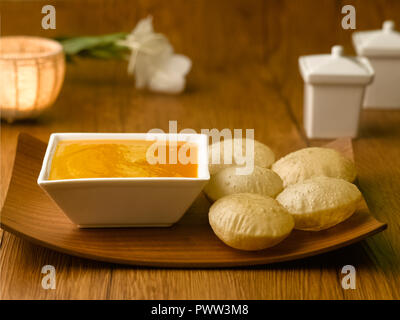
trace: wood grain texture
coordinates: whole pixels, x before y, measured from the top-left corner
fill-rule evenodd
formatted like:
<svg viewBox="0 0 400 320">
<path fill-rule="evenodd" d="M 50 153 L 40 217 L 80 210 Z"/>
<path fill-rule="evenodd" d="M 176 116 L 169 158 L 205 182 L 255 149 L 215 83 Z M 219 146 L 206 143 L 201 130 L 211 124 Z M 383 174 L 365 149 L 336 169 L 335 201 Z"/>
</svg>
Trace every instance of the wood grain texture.
<svg viewBox="0 0 400 320">
<path fill-rule="evenodd" d="M 122 62 L 80 61 L 68 66 L 66 80 L 61 93 L 53 108 L 36 121 L 28 121 L 12 125 L 1 123 L 1 202 L 5 200 L 19 131 L 27 132 L 46 142 L 50 133 L 63 131 L 124 132 L 146 131 L 155 127 L 168 129 L 168 120 L 178 120 L 178 128 L 254 128 L 256 138 L 284 154 L 304 146 L 325 143 L 320 141 L 307 141 L 302 130 L 302 81 L 298 72 L 297 55 L 327 52 L 333 44 L 344 44 L 346 52 L 352 52 L 351 31 L 340 29 L 341 7 L 345 4 L 354 4 L 357 11 L 357 29 L 379 28 L 384 19 L 400 20 L 400 2 L 395 0 L 320 1 L 262 0 L 249 1 L 232 0 L 167 1 L 161 0 L 64 0 L 53 1 L 57 11 L 57 30 L 42 31 L 40 9 L 48 1 L 0 1 L 1 34 L 28 34 L 46 36 L 73 34 L 97 34 L 131 29 L 138 19 L 150 14 L 154 16 L 155 29 L 168 35 L 177 52 L 189 55 L 193 61 L 193 69 L 189 75 L 187 92 L 179 97 L 135 92 L 133 80 L 126 75 L 126 64 Z M 360 186 L 371 210 L 377 218 L 390 224 L 388 229 L 366 241 L 326 254 L 293 262 L 242 269 L 202 270 L 133 268 L 93 262 L 71 257 L 42 248 L 4 232 L 0 246 L 0 298 L 28 298 L 39 299 L 54 298 L 195 299 L 400 299 L 400 242 L 399 229 L 400 219 L 399 180 L 400 112 L 363 112 L 360 138 L 354 142 L 355 157 L 358 164 Z M 40 269 L 43 264 L 54 264 L 57 270 L 57 289 L 51 292 L 42 289 Z M 355 265 L 357 272 L 357 290 L 343 290 L 340 284 L 342 267 L 347 264 Z"/>
<path fill-rule="evenodd" d="M 258 265 L 299 259 L 333 250 L 351 244 L 385 229 L 386 225 L 374 220 L 364 202 L 349 219 L 333 228 L 318 232 L 293 231 L 288 238 L 278 245 L 266 250 L 249 252 L 232 249 L 221 242 L 213 233 L 208 222 L 208 212 L 210 205 L 202 192 L 180 221 L 171 227 L 163 228 L 79 229 L 70 221 L 37 184 L 37 180 L 42 164 L 46 147 L 45 143 L 27 134 L 19 134 L 17 149 L 12 178 L 6 200 L 1 212 L 2 217 L 0 226 L 5 230 L 51 249 L 80 257 L 109 262 L 146 266 L 169 267 L 220 267 Z M 327 145 L 337 150 L 349 158 L 353 158 L 351 139 L 339 139 Z"/>
</svg>

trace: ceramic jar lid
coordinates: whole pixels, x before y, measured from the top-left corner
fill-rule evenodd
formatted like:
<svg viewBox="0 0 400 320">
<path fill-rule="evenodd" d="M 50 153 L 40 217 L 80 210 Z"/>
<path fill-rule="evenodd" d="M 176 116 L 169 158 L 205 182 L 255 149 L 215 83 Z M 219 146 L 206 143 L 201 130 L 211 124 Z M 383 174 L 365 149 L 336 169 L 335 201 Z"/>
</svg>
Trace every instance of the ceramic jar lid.
<svg viewBox="0 0 400 320">
<path fill-rule="evenodd" d="M 384 56 L 393 57 L 395 56 L 400 57 L 400 32 L 395 30 L 395 26 L 393 21 L 384 21 L 382 29 L 378 30 L 367 31 L 357 32 L 353 33 L 353 41 L 356 51 L 358 55 L 367 56 Z"/>
<path fill-rule="evenodd" d="M 371 82 L 374 74 L 373 68 L 372 68 L 367 59 L 347 56 L 343 55 L 343 46 L 334 46 L 332 49 L 331 54 L 326 54 L 303 56 L 299 58 L 299 65 L 302 76 L 306 83 L 335 84 L 367 84 Z"/>
</svg>

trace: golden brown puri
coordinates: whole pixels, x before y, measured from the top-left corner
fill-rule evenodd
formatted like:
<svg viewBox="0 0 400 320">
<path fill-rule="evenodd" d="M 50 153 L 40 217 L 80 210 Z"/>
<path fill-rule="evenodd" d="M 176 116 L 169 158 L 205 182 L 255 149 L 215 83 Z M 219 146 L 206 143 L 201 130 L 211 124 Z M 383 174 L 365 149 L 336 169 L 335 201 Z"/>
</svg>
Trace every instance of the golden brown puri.
<svg viewBox="0 0 400 320">
<path fill-rule="evenodd" d="M 315 231 L 326 229 L 331 227 L 349 218 L 356 210 L 362 198 L 361 193 L 355 185 L 342 179 L 326 177 L 316 177 L 289 186 L 277 196 L 277 200 L 293 217 L 295 221 L 295 229 Z"/>
<path fill-rule="evenodd" d="M 272 170 L 276 172 L 283 180 L 284 187 L 300 182 L 313 177 L 324 176 L 343 179 L 350 182 L 354 181 L 356 177 L 356 170 L 353 162 L 345 157 L 335 150 L 327 148 L 312 147 L 310 148 L 305 148 L 291 153 L 280 159 L 272 165 Z"/>
<path fill-rule="evenodd" d="M 244 157 L 246 157 L 246 149 L 250 139 L 228 139 L 211 144 L 208 149 L 209 165 L 209 170 L 211 176 L 220 170 L 232 166 L 240 166 L 244 165 L 239 161 Z M 249 153 L 250 161 L 254 161 L 254 165 L 266 168 L 270 168 L 275 159 L 275 155 L 269 147 L 258 141 L 254 140 L 254 152 Z M 229 156 L 229 163 L 224 161 L 226 150 L 232 150 L 231 158 Z"/>
<path fill-rule="evenodd" d="M 236 193 L 254 193 L 272 197 L 274 197 L 283 190 L 283 183 L 280 177 L 276 173 L 269 169 L 257 166 L 255 166 L 253 172 L 247 175 L 241 175 L 236 171 L 237 167 L 228 167 L 221 170 L 211 176 L 209 181 L 204 190 L 204 191 L 210 200 L 215 201 L 225 196 Z"/>
<path fill-rule="evenodd" d="M 275 199 L 257 194 L 243 193 L 239 193 L 224 197 L 216 201 L 211 207 L 209 213 L 209 221 L 212 228 L 216 235 L 226 244 L 234 248 L 244 250 L 261 250 L 276 245 L 288 236 L 294 227 L 294 221 L 292 217 Z"/>
</svg>

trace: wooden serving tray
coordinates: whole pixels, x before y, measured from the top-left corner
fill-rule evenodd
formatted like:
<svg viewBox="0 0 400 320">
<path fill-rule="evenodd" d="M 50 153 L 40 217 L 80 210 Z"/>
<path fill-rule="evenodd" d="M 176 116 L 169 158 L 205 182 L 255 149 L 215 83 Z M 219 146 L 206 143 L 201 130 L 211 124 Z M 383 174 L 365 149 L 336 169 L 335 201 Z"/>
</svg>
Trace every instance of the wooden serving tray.
<svg viewBox="0 0 400 320">
<path fill-rule="evenodd" d="M 148 266 L 169 267 L 218 267 L 256 265 L 292 260 L 327 252 L 353 243 L 385 229 L 387 225 L 374 219 L 369 212 L 365 202 L 353 216 L 344 222 L 332 228 L 319 232 L 293 231 L 291 235 L 277 246 L 265 250 L 254 252 L 239 251 L 225 245 L 215 236 L 208 223 L 208 209 L 210 204 L 202 193 L 182 219 L 172 227 L 166 228 L 79 229 L 71 222 L 39 187 L 36 182 L 40 170 L 46 147 L 45 143 L 27 134 L 19 135 L 16 157 L 11 180 L 6 200 L 1 212 L 1 228 L 36 243 L 61 252 L 85 258 L 117 263 Z M 352 145 L 350 139 L 341 139 L 327 145 L 341 152 L 348 157 L 353 158 Z"/>
</svg>

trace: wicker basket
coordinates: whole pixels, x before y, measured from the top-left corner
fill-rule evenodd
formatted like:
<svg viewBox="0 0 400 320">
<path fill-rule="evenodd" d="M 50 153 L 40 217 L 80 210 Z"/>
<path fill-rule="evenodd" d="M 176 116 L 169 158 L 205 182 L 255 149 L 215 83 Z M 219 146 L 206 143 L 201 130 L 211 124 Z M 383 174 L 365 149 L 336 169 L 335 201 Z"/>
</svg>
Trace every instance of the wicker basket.
<svg viewBox="0 0 400 320">
<path fill-rule="evenodd" d="M 43 111 L 53 104 L 59 93 L 63 82 L 65 71 L 65 59 L 62 47 L 58 42 L 45 38 L 25 36 L 7 36 L 0 38 L 0 108 L 1 118 L 11 122 L 17 119 L 30 118 L 36 117 Z"/>
</svg>

